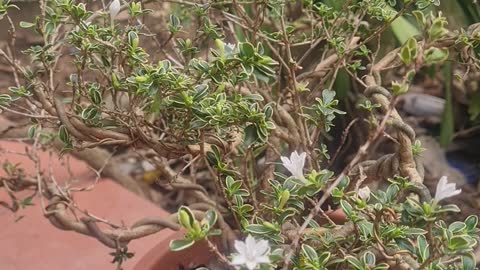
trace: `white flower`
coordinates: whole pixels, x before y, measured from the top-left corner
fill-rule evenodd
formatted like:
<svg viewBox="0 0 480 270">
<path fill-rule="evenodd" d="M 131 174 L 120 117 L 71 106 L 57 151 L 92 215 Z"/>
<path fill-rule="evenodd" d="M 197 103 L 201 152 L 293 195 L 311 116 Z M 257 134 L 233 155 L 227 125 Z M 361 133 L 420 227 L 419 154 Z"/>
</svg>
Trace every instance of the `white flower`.
<svg viewBox="0 0 480 270">
<path fill-rule="evenodd" d="M 225 48 L 227 48 L 229 52 L 233 52 L 235 49 L 235 44 L 227 43 L 225 44 Z"/>
<path fill-rule="evenodd" d="M 114 18 L 117 16 L 120 11 L 121 7 L 120 1 L 118 0 L 113 0 L 110 5 L 109 8 L 110 17 L 112 22 L 113 22 Z"/>
<path fill-rule="evenodd" d="M 358 195 L 360 199 L 364 200 L 368 200 L 370 198 L 370 194 L 371 192 L 368 186 L 366 186 L 364 187 L 359 189 L 358 191 Z"/>
<path fill-rule="evenodd" d="M 306 154 L 305 152 L 301 153 L 300 155 L 295 151 L 291 153 L 290 158 L 289 158 L 282 156 L 281 159 L 284 167 L 296 178 L 304 180 L 303 169 L 305 164 Z"/>
<path fill-rule="evenodd" d="M 238 253 L 233 256 L 232 265 L 241 265 L 246 266 L 247 269 L 252 270 L 256 268 L 259 264 L 266 263 L 270 262 L 268 255 L 269 251 L 269 245 L 267 240 L 262 240 L 256 241 L 255 238 L 250 235 L 248 235 L 245 242 L 241 241 L 235 241 L 235 248 Z"/>
<path fill-rule="evenodd" d="M 461 189 L 456 189 L 456 184 L 454 183 L 448 183 L 448 180 L 446 176 L 442 176 L 439 180 L 437 184 L 436 190 L 435 197 L 434 199 L 438 202 L 446 198 L 448 198 L 457 195 L 461 193 Z"/>
</svg>

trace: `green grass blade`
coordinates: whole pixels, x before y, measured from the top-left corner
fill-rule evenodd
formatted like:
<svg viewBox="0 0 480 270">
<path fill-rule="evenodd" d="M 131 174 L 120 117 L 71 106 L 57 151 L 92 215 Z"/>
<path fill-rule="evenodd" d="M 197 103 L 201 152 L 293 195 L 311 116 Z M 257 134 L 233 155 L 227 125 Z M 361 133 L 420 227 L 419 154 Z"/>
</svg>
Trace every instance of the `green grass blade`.
<svg viewBox="0 0 480 270">
<path fill-rule="evenodd" d="M 444 147 L 448 145 L 451 141 L 453 137 L 454 133 L 454 122 L 452 92 L 451 93 L 452 85 L 452 62 L 446 62 L 443 71 L 445 80 L 444 87 L 445 106 L 443 114 L 440 135 L 440 144 Z"/>
</svg>

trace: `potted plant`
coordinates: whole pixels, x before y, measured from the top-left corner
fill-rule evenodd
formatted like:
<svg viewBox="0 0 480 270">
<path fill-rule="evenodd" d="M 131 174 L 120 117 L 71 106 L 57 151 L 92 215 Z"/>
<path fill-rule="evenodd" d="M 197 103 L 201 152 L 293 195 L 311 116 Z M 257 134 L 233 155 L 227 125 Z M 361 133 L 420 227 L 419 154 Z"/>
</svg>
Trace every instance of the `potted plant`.
<svg viewBox="0 0 480 270">
<path fill-rule="evenodd" d="M 434 10 L 438 1 L 243 1 L 166 1 L 158 4 L 116 0 L 101 5 L 64 0 L 41 1 L 41 14 L 31 22 L 20 22 L 20 26 L 35 31 L 43 42 L 24 51 L 32 61 L 31 65 L 20 62 L 13 47 L 0 51 L 0 55 L 12 69 L 14 86 L 0 96 L 0 106 L 10 113 L 31 119 L 27 134 L 34 148 L 29 157 L 38 163 L 35 149 L 46 147 L 79 156 L 129 189 L 160 204 L 168 203 L 175 211 L 167 218 L 146 218 L 130 225 L 112 224 L 94 216 L 79 212 L 72 206 L 71 187 L 61 187 L 38 169 L 35 175 L 26 175 L 20 170 L 12 170 L 0 183 L 15 201 L 15 192 L 30 188 L 49 201 L 44 210 L 53 226 L 93 237 L 111 249 L 118 267 L 134 255 L 128 249 L 129 242 L 169 228 L 178 232 L 142 259 L 136 269 L 186 269 L 199 266 L 210 268 L 212 260 L 229 269 L 475 269 L 475 259 L 472 253 L 478 241 L 477 216 L 472 216 L 447 225 L 442 216 L 460 211 L 459 206 L 442 204 L 443 200 L 462 192 L 445 177 L 439 179 L 433 196 L 423 183 L 424 171 L 417 158 L 422 149 L 411 126 L 405 122 L 395 107 L 400 96 L 407 92 L 419 74 L 446 65 L 445 75 L 452 76 L 450 60 L 471 59 L 456 68 L 463 73 L 476 68 L 474 48 L 478 43 L 477 31 L 450 31 L 445 16 L 437 12 L 425 13 L 425 7 Z M 97 154 L 120 149 L 137 156 L 152 166 L 139 181 L 118 172 L 123 163 L 113 163 L 117 158 L 98 158 Z M 401 45 L 382 43 L 381 38 L 394 23 L 400 21 L 412 28 L 411 35 L 395 32 Z M 7 18 L 14 5 L 5 0 L 0 7 L 0 15 Z M 58 74 L 61 66 L 68 70 L 65 79 Z"/>
</svg>

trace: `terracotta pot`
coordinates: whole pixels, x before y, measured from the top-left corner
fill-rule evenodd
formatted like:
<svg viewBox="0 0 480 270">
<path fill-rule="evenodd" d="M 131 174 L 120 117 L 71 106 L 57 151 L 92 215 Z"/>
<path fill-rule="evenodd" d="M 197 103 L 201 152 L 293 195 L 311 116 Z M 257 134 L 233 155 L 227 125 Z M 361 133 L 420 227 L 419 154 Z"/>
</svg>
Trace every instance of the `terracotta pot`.
<svg viewBox="0 0 480 270">
<path fill-rule="evenodd" d="M 337 224 L 344 224 L 347 220 L 347 218 L 345 214 L 341 208 L 329 211 L 326 212 L 326 215 Z M 322 220 L 326 223 L 327 222 L 326 220 Z"/>
<path fill-rule="evenodd" d="M 179 231 L 172 234 L 159 243 L 143 256 L 133 269 L 136 270 L 187 270 L 194 269 L 208 263 L 214 256 L 208 247 L 206 242 L 204 241 L 196 243 L 191 247 L 185 250 L 174 252 L 169 250 L 169 244 L 171 240 L 180 239 L 184 238 L 184 232 Z"/>
</svg>

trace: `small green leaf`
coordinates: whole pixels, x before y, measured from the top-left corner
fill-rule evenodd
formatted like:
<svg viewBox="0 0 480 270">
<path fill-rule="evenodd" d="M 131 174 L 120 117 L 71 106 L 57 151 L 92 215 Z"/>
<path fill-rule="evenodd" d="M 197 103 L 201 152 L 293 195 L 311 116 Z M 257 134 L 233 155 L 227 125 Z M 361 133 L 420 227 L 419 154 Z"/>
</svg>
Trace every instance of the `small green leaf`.
<svg viewBox="0 0 480 270">
<path fill-rule="evenodd" d="M 456 221 L 449 225 L 448 230 L 455 234 L 455 233 L 463 231 L 465 228 L 466 230 L 466 224 L 463 222 Z"/>
<path fill-rule="evenodd" d="M 181 28 L 181 23 L 179 18 L 173 14 L 171 14 L 169 18 L 169 23 L 168 27 L 170 32 L 173 34 L 177 33 Z"/>
<path fill-rule="evenodd" d="M 193 214 L 189 208 L 185 206 L 181 206 L 179 209 L 178 214 L 178 220 L 181 225 L 188 230 L 192 229 L 195 219 Z"/>
<path fill-rule="evenodd" d="M 247 42 L 245 42 L 239 44 L 240 56 L 242 58 L 253 58 L 255 53 L 255 51 L 254 47 L 251 43 Z"/>
<path fill-rule="evenodd" d="M 408 84 L 403 83 L 399 83 L 395 81 L 392 81 L 392 90 L 393 94 L 397 96 L 399 95 L 406 94 L 404 93 L 408 92 L 409 88 Z"/>
<path fill-rule="evenodd" d="M 470 242 L 466 240 L 464 236 L 453 236 L 450 240 L 448 246 L 449 249 L 453 251 L 467 247 L 469 243 Z"/>
<path fill-rule="evenodd" d="M 6 106 L 10 104 L 13 100 L 11 96 L 7 94 L 0 94 L 0 106 Z"/>
<path fill-rule="evenodd" d="M 341 200 L 340 203 L 341 207 L 343 210 L 343 211 L 347 216 L 347 217 L 351 218 L 353 214 L 353 208 L 347 201 L 343 200 Z"/>
<path fill-rule="evenodd" d="M 404 228 L 405 235 L 422 235 L 427 233 L 427 231 L 423 229 L 419 228 L 406 228 L 405 230 Z"/>
<path fill-rule="evenodd" d="M 195 243 L 194 240 L 190 239 L 184 239 L 180 240 L 172 240 L 169 245 L 171 251 L 180 251 L 186 249 L 190 247 Z"/>
<path fill-rule="evenodd" d="M 267 234 L 272 232 L 273 231 L 272 229 L 260 224 L 249 224 L 245 229 L 249 232 L 256 234 Z"/>
<path fill-rule="evenodd" d="M 208 93 L 208 89 L 209 89 L 208 85 L 204 84 L 199 84 L 201 85 L 196 85 L 194 89 L 195 90 L 195 94 L 193 97 L 193 101 L 198 101 L 205 97 Z"/>
<path fill-rule="evenodd" d="M 65 126 L 61 125 L 63 126 L 60 126 L 58 135 L 60 140 L 64 143 L 66 144 L 70 144 L 71 143 L 69 134 Z"/>
<path fill-rule="evenodd" d="M 102 101 L 102 97 L 100 93 L 97 89 L 90 89 L 90 98 L 94 104 L 99 105 L 101 105 Z"/>
<path fill-rule="evenodd" d="M 20 203 L 20 208 L 24 209 L 25 208 L 28 206 L 33 206 L 34 204 L 32 202 L 34 196 L 30 196 L 26 198 Z"/>
<path fill-rule="evenodd" d="M 407 46 L 405 46 L 400 49 L 400 51 L 399 56 L 403 63 L 407 65 L 409 65 L 412 61 L 413 60 L 409 50 Z"/>
<path fill-rule="evenodd" d="M 213 229 L 215 230 L 211 230 L 208 232 L 208 236 L 217 236 L 222 234 L 222 230 L 220 229 Z"/>
<path fill-rule="evenodd" d="M 462 270 L 472 270 L 476 269 L 476 262 L 475 255 L 471 254 L 466 255 L 462 256 Z"/>
<path fill-rule="evenodd" d="M 218 218 L 217 212 L 213 210 L 209 210 L 206 212 L 205 219 L 208 222 L 209 228 L 212 228 L 215 224 Z"/>
<path fill-rule="evenodd" d="M 244 99 L 255 101 L 263 101 L 264 99 L 261 95 L 257 94 L 251 94 L 244 96 Z"/>
<path fill-rule="evenodd" d="M 405 43 L 401 49 L 399 55 L 402 61 L 407 65 L 408 65 L 415 61 L 415 60 L 417 56 L 418 47 L 417 40 L 414 38 L 409 38 Z"/>
<path fill-rule="evenodd" d="M 441 49 L 434 47 L 427 49 L 424 53 L 424 60 L 425 60 L 427 64 L 437 64 L 442 63 L 448 59 L 449 55 L 449 51 L 446 47 Z"/>
<path fill-rule="evenodd" d="M 326 265 L 331 256 L 331 253 L 329 252 L 324 252 L 320 254 L 318 260 L 321 266 L 322 265 Z"/>
<path fill-rule="evenodd" d="M 417 242 L 418 248 L 417 246 L 418 251 L 417 253 L 419 256 L 420 260 L 422 263 L 426 261 L 429 258 L 430 254 L 429 245 L 424 235 L 419 235 L 417 238 Z"/>
<path fill-rule="evenodd" d="M 33 139 L 35 137 L 36 131 L 38 126 L 37 125 L 33 125 L 29 127 L 28 132 L 27 131 L 28 137 L 29 139 Z"/>
<path fill-rule="evenodd" d="M 303 244 L 302 247 L 302 253 L 307 257 L 309 261 L 313 263 L 314 262 L 316 263 L 318 259 L 318 256 L 315 250 L 310 246 L 306 244 Z"/>
<path fill-rule="evenodd" d="M 273 113 L 273 109 L 271 105 L 269 104 L 268 104 L 264 107 L 264 111 L 265 117 L 266 119 L 270 119 L 272 117 Z"/>
<path fill-rule="evenodd" d="M 386 197 L 388 202 L 393 202 L 395 199 L 399 191 L 399 187 L 396 185 L 390 185 L 387 189 L 386 193 Z"/>
<path fill-rule="evenodd" d="M 457 212 L 455 213 L 461 212 L 461 210 L 458 206 L 453 204 L 449 204 L 449 205 L 440 206 L 438 210 L 437 208 L 436 211 L 437 213 L 452 212 Z"/>
<path fill-rule="evenodd" d="M 360 240 L 365 241 L 367 241 L 373 234 L 373 223 L 365 220 L 362 220 L 356 224 L 360 233 Z"/>
<path fill-rule="evenodd" d="M 472 215 L 468 217 L 467 217 L 465 221 L 465 223 L 467 227 L 468 230 L 471 231 L 475 230 L 478 223 L 478 216 Z"/>
<path fill-rule="evenodd" d="M 138 34 L 134 31 L 129 31 L 128 34 L 128 41 L 130 46 L 134 49 L 136 49 L 138 47 L 139 43 L 139 39 Z"/>
<path fill-rule="evenodd" d="M 257 128 L 255 125 L 251 124 L 246 127 L 244 131 L 244 144 L 247 146 L 249 146 L 256 142 L 258 139 L 258 135 Z"/>
<path fill-rule="evenodd" d="M 363 270 L 364 268 L 363 263 L 362 265 L 361 261 L 356 258 L 352 256 L 346 256 L 345 258 L 349 264 L 350 264 L 357 270 Z"/>
<path fill-rule="evenodd" d="M 337 186 L 339 189 L 343 189 L 348 187 L 350 183 L 350 180 L 348 176 L 343 176 L 338 185 Z"/>
<path fill-rule="evenodd" d="M 374 254 L 372 252 L 368 251 L 366 252 L 365 252 L 363 256 L 363 260 L 365 264 L 370 266 L 374 266 L 376 262 L 376 258 Z"/>
<path fill-rule="evenodd" d="M 438 16 L 440 17 L 438 17 L 434 18 L 432 24 L 429 28 L 428 30 L 428 34 L 430 41 L 434 41 L 441 38 L 447 34 L 449 32 L 447 28 L 446 29 L 447 21 L 445 17 Z"/>
<path fill-rule="evenodd" d="M 33 23 L 22 21 L 20 21 L 19 26 L 22 28 L 30 28 L 35 26 L 35 24 Z"/>
<path fill-rule="evenodd" d="M 390 269 L 390 266 L 386 263 L 379 263 L 381 264 L 377 264 L 373 269 L 374 270 L 385 270 Z"/>
<path fill-rule="evenodd" d="M 421 28 L 423 29 L 426 24 L 426 20 L 425 16 L 423 12 L 418 10 L 411 11 L 413 12 L 411 13 L 415 16 L 416 20 L 420 27 Z"/>
<path fill-rule="evenodd" d="M 414 253 L 415 253 L 415 248 L 412 244 L 412 242 L 406 239 L 395 239 L 395 241 L 400 249 L 408 250 L 409 252 Z"/>
</svg>

